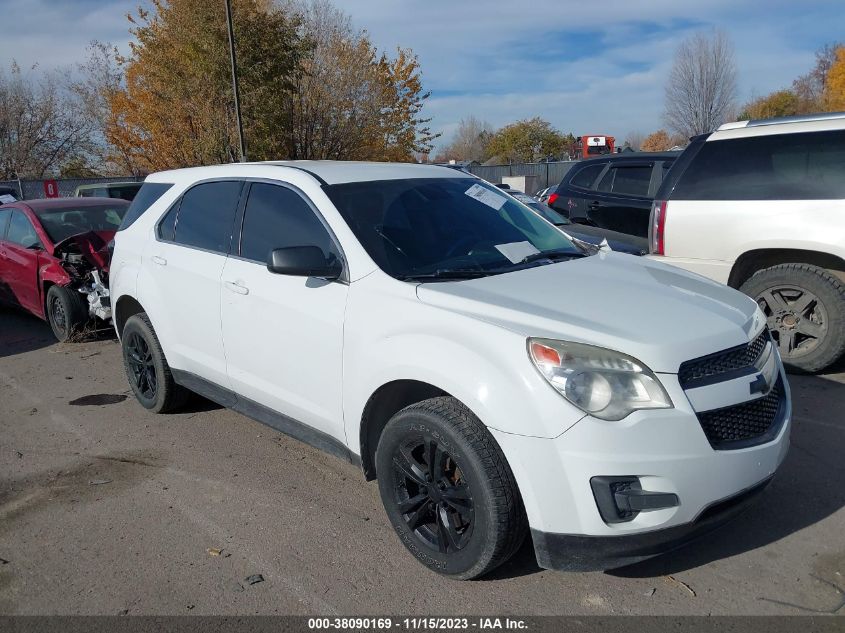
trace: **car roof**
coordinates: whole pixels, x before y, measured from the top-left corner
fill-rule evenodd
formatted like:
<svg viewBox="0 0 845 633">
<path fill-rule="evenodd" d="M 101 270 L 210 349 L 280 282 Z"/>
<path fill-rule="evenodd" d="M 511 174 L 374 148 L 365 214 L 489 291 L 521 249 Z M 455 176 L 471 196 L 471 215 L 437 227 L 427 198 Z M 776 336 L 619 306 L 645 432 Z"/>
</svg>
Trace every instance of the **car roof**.
<svg viewBox="0 0 845 633">
<path fill-rule="evenodd" d="M 128 187 L 135 186 L 139 187 L 144 183 L 133 181 L 124 181 L 120 182 L 111 182 L 97 183 L 85 184 L 77 186 L 76 190 L 84 190 L 100 188 L 123 187 Z"/>
<path fill-rule="evenodd" d="M 674 160 L 681 154 L 680 149 L 675 151 L 653 152 L 628 152 L 622 153 L 601 155 L 584 159 L 577 162 L 585 164 L 602 161 L 603 162 L 609 161 L 613 162 L 626 161 L 657 160 Z"/>
<path fill-rule="evenodd" d="M 255 167 L 272 166 L 295 169 L 309 173 L 322 183 L 330 185 L 343 183 L 416 178 L 466 178 L 471 176 L 464 172 L 451 168 L 427 164 L 350 161 L 321 161 L 298 160 L 296 161 L 273 161 L 246 163 L 235 163 L 201 167 L 197 167 L 158 172 L 149 176 L 147 181 L 156 182 L 174 182 L 181 181 L 192 182 L 206 179 L 226 177 L 248 177 Z"/>
<path fill-rule="evenodd" d="M 705 138 L 707 142 L 713 141 L 780 134 L 820 132 L 845 130 L 845 112 L 829 112 L 812 114 L 733 122 L 724 124 L 717 130 Z"/>
<path fill-rule="evenodd" d="M 114 206 L 116 204 L 128 206 L 129 202 L 118 198 L 96 197 L 88 197 L 84 198 L 74 197 L 62 198 L 36 199 L 20 201 L 18 204 L 25 205 L 37 214 L 42 212 L 67 208 L 73 208 L 77 209 L 81 208 L 108 205 Z"/>
</svg>

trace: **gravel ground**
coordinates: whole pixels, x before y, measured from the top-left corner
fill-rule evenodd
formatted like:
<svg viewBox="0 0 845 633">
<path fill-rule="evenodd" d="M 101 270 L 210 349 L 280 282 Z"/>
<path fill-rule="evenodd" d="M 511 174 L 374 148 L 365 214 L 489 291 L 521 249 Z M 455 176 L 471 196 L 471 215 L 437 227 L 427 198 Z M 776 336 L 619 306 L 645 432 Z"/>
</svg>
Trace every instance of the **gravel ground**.
<svg viewBox="0 0 845 633">
<path fill-rule="evenodd" d="M 445 580 L 416 563 L 401 545 L 385 519 L 375 483 L 365 483 L 359 469 L 204 400 L 178 415 L 153 416 L 140 407 L 128 391 L 116 340 L 107 336 L 81 343 L 58 345 L 44 322 L 18 312 L 0 309 L 0 614 L 522 614 L 768 614 L 845 613 L 845 375 L 842 368 L 823 377 L 791 376 L 796 414 L 791 451 L 777 478 L 756 506 L 721 531 L 679 552 L 609 573 L 558 573 L 539 569 L 528 545 L 507 565 L 485 580 L 462 583 Z"/>
</svg>

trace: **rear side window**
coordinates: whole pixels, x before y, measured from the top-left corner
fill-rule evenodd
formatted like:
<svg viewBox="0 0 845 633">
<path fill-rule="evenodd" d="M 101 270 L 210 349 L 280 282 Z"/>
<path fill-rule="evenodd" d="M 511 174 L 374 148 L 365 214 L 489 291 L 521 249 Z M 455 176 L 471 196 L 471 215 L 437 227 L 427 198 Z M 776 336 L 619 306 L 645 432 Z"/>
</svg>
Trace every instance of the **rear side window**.
<svg viewBox="0 0 845 633">
<path fill-rule="evenodd" d="M 296 192 L 286 187 L 262 183 L 255 183 L 251 186 L 244 213 L 240 254 L 244 258 L 265 263 L 272 249 L 296 246 L 319 246 L 327 256 L 329 253 L 339 254 L 328 231 L 307 202 Z"/>
<path fill-rule="evenodd" d="M 573 177 L 570 181 L 570 185 L 581 188 L 590 189 L 598 176 L 605 167 L 605 163 L 600 163 L 581 168 Z"/>
<path fill-rule="evenodd" d="M 611 167 L 599 183 L 598 190 L 603 192 L 644 197 L 648 195 L 652 169 L 651 165 L 642 165 L 638 166 L 625 166 Z"/>
<path fill-rule="evenodd" d="M 141 187 L 128 209 L 118 230 L 124 230 L 130 226 L 153 204 L 168 190 L 173 186 L 171 183 L 164 183 L 146 182 Z M 88 195 L 83 192 L 82 195 Z"/>
<path fill-rule="evenodd" d="M 674 199 L 713 200 L 798 200 L 845 199 L 845 131 L 820 132 L 774 135 L 706 142 L 680 177 L 671 196 Z"/>
<path fill-rule="evenodd" d="M 230 245 L 234 219 L 243 183 L 239 181 L 222 181 L 198 184 L 190 189 L 182 196 L 175 219 L 175 234 L 173 239 L 176 243 L 221 253 L 228 253 Z M 170 211 L 159 229 L 163 228 L 175 209 Z M 164 233 L 160 230 L 160 236 L 166 240 Z"/>
</svg>

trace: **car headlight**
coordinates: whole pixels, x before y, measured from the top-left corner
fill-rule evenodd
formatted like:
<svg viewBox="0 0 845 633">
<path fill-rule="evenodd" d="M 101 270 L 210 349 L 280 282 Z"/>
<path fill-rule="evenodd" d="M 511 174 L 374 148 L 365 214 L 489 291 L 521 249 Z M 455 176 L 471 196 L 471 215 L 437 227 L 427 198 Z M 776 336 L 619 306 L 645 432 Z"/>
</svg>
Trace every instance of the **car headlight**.
<svg viewBox="0 0 845 633">
<path fill-rule="evenodd" d="M 529 355 L 538 370 L 555 389 L 574 405 L 593 416 L 605 420 L 620 420 L 636 410 L 647 409 L 672 408 L 672 402 L 656 376 L 644 365 L 632 357 L 610 350 L 594 346 L 550 339 L 530 338 L 528 342 Z"/>
</svg>

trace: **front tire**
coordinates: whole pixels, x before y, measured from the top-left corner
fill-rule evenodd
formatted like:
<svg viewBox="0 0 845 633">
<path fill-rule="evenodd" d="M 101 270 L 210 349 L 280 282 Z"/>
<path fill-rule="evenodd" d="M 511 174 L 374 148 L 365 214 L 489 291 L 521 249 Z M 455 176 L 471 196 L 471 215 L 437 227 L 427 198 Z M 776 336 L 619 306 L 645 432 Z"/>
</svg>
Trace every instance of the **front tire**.
<svg viewBox="0 0 845 633">
<path fill-rule="evenodd" d="M 777 342 L 784 363 L 803 371 L 815 373 L 825 369 L 833 364 L 845 354 L 845 285 L 827 270 L 813 265 L 792 263 L 774 266 L 757 272 L 741 286 L 740 290 L 756 300 L 766 316 L 769 328 Z"/>
<path fill-rule="evenodd" d="M 488 573 L 508 560 L 520 547 L 527 532 L 527 520 L 517 485 L 504 455 L 495 440 L 470 410 L 453 397 L 437 397 L 408 406 L 390 419 L 381 436 L 376 453 L 376 466 L 381 497 L 391 524 L 408 550 L 422 563 L 440 574 L 460 580 L 473 579 Z"/>
<path fill-rule="evenodd" d="M 124 327 L 121 338 L 124 366 L 130 386 L 136 398 L 141 405 L 155 413 L 165 413 L 177 409 L 187 401 L 189 392 L 175 382 L 157 337 L 150 321 L 145 312 L 129 317 Z"/>
<path fill-rule="evenodd" d="M 82 331 L 89 320 L 88 305 L 81 293 L 62 286 L 53 285 L 48 289 L 45 305 L 47 319 L 55 336 L 59 342 L 66 342 Z"/>
</svg>

